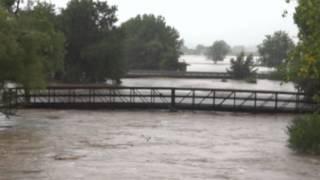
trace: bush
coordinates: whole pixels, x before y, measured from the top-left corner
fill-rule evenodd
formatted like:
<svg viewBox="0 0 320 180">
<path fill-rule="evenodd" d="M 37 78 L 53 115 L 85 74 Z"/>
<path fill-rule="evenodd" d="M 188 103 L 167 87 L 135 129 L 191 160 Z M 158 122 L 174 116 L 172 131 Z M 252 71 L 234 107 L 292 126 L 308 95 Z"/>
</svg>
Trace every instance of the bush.
<svg viewBox="0 0 320 180">
<path fill-rule="evenodd" d="M 227 69 L 227 71 L 233 79 L 248 79 L 246 78 L 253 79 L 255 76 L 256 78 L 256 73 L 257 69 L 254 68 L 254 66 L 253 55 L 250 55 L 246 56 L 244 52 L 243 52 L 239 54 L 236 59 L 231 59 L 231 64 L 230 69 Z"/>
<path fill-rule="evenodd" d="M 286 76 L 283 72 L 278 69 L 274 71 L 273 70 L 270 74 L 270 77 L 267 79 L 274 80 L 279 80 L 277 81 L 281 80 L 280 81 L 284 80 L 284 79 Z"/>
<path fill-rule="evenodd" d="M 320 115 L 318 114 L 314 114 L 312 115 L 308 115 L 299 117 L 294 119 L 291 125 L 290 124 L 288 128 L 289 140 L 289 147 L 294 150 L 300 153 L 303 153 L 320 155 Z"/>
<path fill-rule="evenodd" d="M 248 83 L 252 84 L 256 84 L 257 82 L 257 78 L 252 76 L 247 78 L 244 80 Z"/>
</svg>

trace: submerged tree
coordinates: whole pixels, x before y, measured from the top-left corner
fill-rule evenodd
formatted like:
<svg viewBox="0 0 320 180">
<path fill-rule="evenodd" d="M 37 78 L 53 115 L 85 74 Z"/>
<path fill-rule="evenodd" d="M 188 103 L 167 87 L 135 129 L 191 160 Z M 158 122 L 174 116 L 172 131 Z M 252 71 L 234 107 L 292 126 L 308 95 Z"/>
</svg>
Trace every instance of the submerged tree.
<svg viewBox="0 0 320 180">
<path fill-rule="evenodd" d="M 60 28 L 64 32 L 66 39 L 65 79 L 65 80 L 73 82 L 103 82 L 107 78 L 119 79 L 123 76 L 125 68 L 124 66 L 122 49 L 123 41 L 123 36 L 121 32 L 115 25 L 117 21 L 116 14 L 117 8 L 114 6 L 109 6 L 107 2 L 88 0 L 71 0 L 65 9 L 63 9 L 60 18 Z"/>
<path fill-rule="evenodd" d="M 227 70 L 230 75 L 235 79 L 239 79 L 254 78 L 256 74 L 257 69 L 254 68 L 254 66 L 253 55 L 246 56 L 244 52 L 243 52 L 239 54 L 236 59 L 231 59 L 231 64 L 230 69 Z"/>
<path fill-rule="evenodd" d="M 221 40 L 222 41 L 215 41 L 212 46 L 209 47 L 206 53 L 207 53 L 207 57 L 212 60 L 216 63 L 219 61 L 223 61 L 226 56 L 230 51 L 231 48 L 230 47 L 225 41 Z"/>
<path fill-rule="evenodd" d="M 140 15 L 136 17 L 131 19 L 124 23 L 121 27 L 126 34 L 126 42 L 125 40 L 126 48 L 126 60 L 130 69 L 140 69 L 161 70 L 159 69 L 168 70 L 178 70 L 181 65 L 178 60 L 181 54 L 180 50 L 182 45 L 182 40 L 181 40 L 178 32 L 174 28 L 167 25 L 163 17 L 157 17 L 153 15 Z"/>
<path fill-rule="evenodd" d="M 262 44 L 258 46 L 259 53 L 261 57 L 261 61 L 263 65 L 270 67 L 277 67 L 282 64 L 284 63 L 285 59 L 287 59 L 288 55 L 290 52 L 294 47 L 294 43 L 293 41 L 286 32 L 281 31 L 277 31 L 272 35 L 267 35 L 265 40 L 263 40 Z"/>
</svg>

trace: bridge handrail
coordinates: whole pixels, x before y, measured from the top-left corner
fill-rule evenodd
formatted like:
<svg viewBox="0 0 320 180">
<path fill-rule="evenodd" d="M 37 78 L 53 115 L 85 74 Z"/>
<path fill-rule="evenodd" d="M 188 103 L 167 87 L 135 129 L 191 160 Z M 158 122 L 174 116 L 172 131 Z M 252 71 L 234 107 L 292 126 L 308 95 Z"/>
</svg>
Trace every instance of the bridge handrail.
<svg viewBox="0 0 320 180">
<path fill-rule="evenodd" d="M 85 86 L 49 86 L 46 88 L 41 90 L 52 89 L 63 90 L 63 89 L 67 90 L 68 89 L 84 89 L 88 90 L 93 89 L 100 89 L 98 90 L 105 89 L 113 89 L 113 90 L 117 89 L 121 90 L 128 89 L 152 90 L 172 90 L 172 89 L 180 91 L 207 91 L 226 92 L 232 92 L 247 93 L 251 93 L 272 94 L 276 94 L 297 95 L 306 95 L 306 94 L 302 92 L 284 91 L 263 90 L 259 90 L 239 89 L 235 89 L 229 88 L 225 89 L 219 88 L 194 88 L 174 87 L 154 87 L 134 86 Z M 24 90 L 23 88 L 22 88 L 13 88 L 11 89 Z M 38 89 L 36 90 L 40 90 L 42 89 Z"/>
<path fill-rule="evenodd" d="M 261 90 L 228 89 L 206 88 L 196 88 L 174 87 L 147 87 L 107 86 L 82 86 L 49 86 L 44 89 L 35 89 L 26 94 L 23 88 L 12 88 L 12 92 L 15 93 L 15 97 L 14 102 L 17 106 L 22 105 L 30 105 L 49 106 L 55 103 L 68 103 L 81 104 L 82 102 L 92 104 L 99 100 L 110 105 L 115 105 L 115 103 L 119 103 L 123 105 L 133 103 L 132 106 L 136 105 L 135 100 L 137 98 L 146 107 L 159 103 L 174 107 L 185 105 L 189 105 L 189 108 L 195 108 L 196 103 L 206 106 L 210 106 L 213 108 L 217 106 L 224 105 L 227 109 L 230 102 L 234 110 L 237 107 L 250 107 L 254 110 L 261 109 L 272 108 L 275 110 L 286 110 L 287 103 L 291 103 L 288 107 L 290 110 L 295 111 L 303 110 L 305 108 L 299 106 L 305 106 L 310 109 L 316 104 L 305 97 L 305 93 L 299 92 Z M 109 96 L 109 100 L 103 99 Z M 215 100 L 221 100 L 218 102 Z"/>
</svg>

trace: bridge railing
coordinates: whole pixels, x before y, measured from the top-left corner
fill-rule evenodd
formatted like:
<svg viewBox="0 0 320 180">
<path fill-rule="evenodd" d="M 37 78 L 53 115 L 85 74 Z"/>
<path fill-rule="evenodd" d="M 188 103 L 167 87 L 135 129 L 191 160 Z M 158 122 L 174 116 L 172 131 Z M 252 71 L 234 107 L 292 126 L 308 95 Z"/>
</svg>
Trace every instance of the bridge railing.
<svg viewBox="0 0 320 180">
<path fill-rule="evenodd" d="M 88 108 L 93 107 L 108 108 L 162 108 L 179 109 L 202 110 L 215 110 L 238 111 L 253 111 L 257 112 L 261 111 L 282 112 L 306 112 L 316 110 L 316 104 L 306 99 L 303 93 L 293 92 L 271 91 L 238 90 L 230 89 L 216 89 L 194 88 L 177 88 L 155 87 L 48 87 L 47 89 L 31 90 L 27 95 L 23 89 L 16 88 L 12 90 L 16 95 L 15 104 L 34 107 L 79 107 Z"/>
</svg>

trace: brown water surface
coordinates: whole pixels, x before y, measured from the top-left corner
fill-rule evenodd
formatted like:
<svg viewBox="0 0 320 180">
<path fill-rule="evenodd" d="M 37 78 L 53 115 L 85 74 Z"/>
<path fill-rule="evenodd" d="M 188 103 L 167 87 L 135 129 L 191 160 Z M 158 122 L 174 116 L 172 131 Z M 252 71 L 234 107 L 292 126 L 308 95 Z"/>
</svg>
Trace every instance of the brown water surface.
<svg viewBox="0 0 320 180">
<path fill-rule="evenodd" d="M 298 156 L 286 147 L 287 134 L 286 127 L 292 119 L 292 115 L 264 115 L 204 112 L 185 112 L 171 113 L 162 111 L 56 111 L 23 110 L 19 112 L 19 117 L 13 117 L 0 132 L 0 180 L 132 180 L 202 180 L 206 179 L 273 180 L 320 180 L 320 159 L 315 157 Z"/>
</svg>

